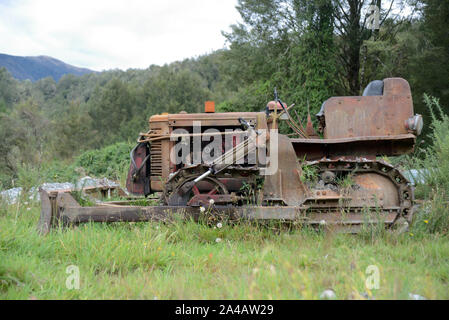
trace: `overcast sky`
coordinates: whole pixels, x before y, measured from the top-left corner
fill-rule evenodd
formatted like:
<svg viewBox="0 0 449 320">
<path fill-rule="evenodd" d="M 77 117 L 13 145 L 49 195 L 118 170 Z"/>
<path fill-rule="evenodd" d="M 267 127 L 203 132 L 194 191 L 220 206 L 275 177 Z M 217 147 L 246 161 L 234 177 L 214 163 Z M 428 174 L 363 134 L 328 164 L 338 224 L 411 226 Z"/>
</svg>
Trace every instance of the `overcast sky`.
<svg viewBox="0 0 449 320">
<path fill-rule="evenodd" d="M 25 56 L 48 55 L 73 65 L 100 71 L 106 69 L 119 68 L 125 70 L 129 68 L 146 68 L 152 64 L 162 64 L 207 53 L 225 47 L 225 40 L 221 33 L 239 20 L 239 15 L 235 7 L 238 0 L 80 0 L 0 0 L 0 53 Z"/>
</svg>

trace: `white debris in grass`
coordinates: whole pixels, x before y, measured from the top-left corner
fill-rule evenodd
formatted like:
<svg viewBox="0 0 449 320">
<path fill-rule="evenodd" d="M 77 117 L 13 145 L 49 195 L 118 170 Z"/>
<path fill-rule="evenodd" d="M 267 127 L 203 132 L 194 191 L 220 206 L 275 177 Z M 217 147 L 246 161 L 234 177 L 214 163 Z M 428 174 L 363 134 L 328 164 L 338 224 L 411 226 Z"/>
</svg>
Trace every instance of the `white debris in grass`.
<svg viewBox="0 0 449 320">
<path fill-rule="evenodd" d="M 427 300 L 427 298 L 420 295 L 419 294 L 409 293 L 409 299 L 412 300 Z"/>
<path fill-rule="evenodd" d="M 336 296 L 335 292 L 331 289 L 326 289 L 328 290 L 324 290 L 321 294 L 320 297 L 320 299 L 335 299 L 336 297 Z"/>
<path fill-rule="evenodd" d="M 62 190 L 70 191 L 71 190 L 77 190 L 88 187 L 108 187 L 112 188 L 121 186 L 117 182 L 110 180 L 106 178 L 94 178 L 87 176 L 78 180 L 75 184 L 67 182 L 61 183 L 43 183 L 40 187 L 44 190 L 48 192 Z M 0 198 L 7 202 L 9 204 L 15 204 L 20 199 L 23 189 L 20 187 L 10 189 L 6 190 L 0 192 Z M 39 187 L 37 187 L 32 187 L 28 193 L 26 198 L 31 201 L 40 201 L 39 191 Z M 24 204 L 27 205 L 28 201 Z"/>
</svg>

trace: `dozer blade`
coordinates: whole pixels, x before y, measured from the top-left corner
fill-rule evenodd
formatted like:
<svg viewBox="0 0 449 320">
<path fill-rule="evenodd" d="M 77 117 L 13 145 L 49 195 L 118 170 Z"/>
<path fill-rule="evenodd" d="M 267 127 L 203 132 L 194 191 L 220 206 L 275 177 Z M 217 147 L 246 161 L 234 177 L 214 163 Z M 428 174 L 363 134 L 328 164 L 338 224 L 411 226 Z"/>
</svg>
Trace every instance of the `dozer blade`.
<svg viewBox="0 0 449 320">
<path fill-rule="evenodd" d="M 51 227 L 52 223 L 53 212 L 52 211 L 55 206 L 56 205 L 51 202 L 55 200 L 54 199 L 50 199 L 50 196 L 45 190 L 41 189 L 39 190 L 41 202 L 41 213 L 37 228 L 39 233 L 43 235 L 45 235 L 50 232 Z"/>
<path fill-rule="evenodd" d="M 182 206 L 134 206 L 129 202 L 123 201 L 118 204 L 105 202 L 100 205 L 91 207 L 81 207 L 69 193 L 59 193 L 50 195 L 42 190 L 41 195 L 42 207 L 41 216 L 38 226 L 39 231 L 44 235 L 48 233 L 52 227 L 58 225 L 63 227 L 88 222 L 131 222 L 154 221 L 170 221 L 176 218 L 198 220 L 205 215 L 198 207 Z M 210 206 L 206 211 L 206 215 L 214 217 L 221 220 L 235 221 L 246 220 L 276 221 L 304 225 L 319 226 L 353 233 L 358 231 L 362 225 L 366 223 L 373 224 L 382 223 L 388 226 L 392 225 L 400 214 L 399 208 L 390 208 L 381 212 L 380 216 L 372 217 L 365 215 L 362 211 L 345 213 L 337 208 L 331 208 L 327 212 L 311 211 L 309 207 L 287 206 L 280 207 L 274 206 Z"/>
</svg>

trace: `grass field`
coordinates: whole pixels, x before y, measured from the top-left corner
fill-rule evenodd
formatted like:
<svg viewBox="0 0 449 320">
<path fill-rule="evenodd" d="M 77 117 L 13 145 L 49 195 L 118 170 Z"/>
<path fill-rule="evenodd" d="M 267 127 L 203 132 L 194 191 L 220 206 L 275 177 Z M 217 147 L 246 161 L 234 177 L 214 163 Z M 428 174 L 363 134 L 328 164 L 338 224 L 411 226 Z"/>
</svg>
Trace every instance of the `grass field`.
<svg viewBox="0 0 449 320">
<path fill-rule="evenodd" d="M 164 224 L 148 223 L 88 224 L 64 230 L 57 230 L 42 238 L 34 231 L 40 212 L 39 205 L 22 203 L 0 209 L 0 299 L 7 299 L 318 299 L 323 291 L 330 288 L 334 290 L 338 299 L 363 299 L 368 296 L 377 299 L 409 299 L 409 293 L 418 294 L 429 299 L 449 299 L 449 242 L 447 237 L 407 233 L 399 236 L 386 234 L 370 237 L 366 235 L 346 235 L 308 230 L 280 230 L 274 226 L 269 227 L 245 224 L 215 228 L 193 222 Z M 365 283 L 370 273 L 365 272 L 371 264 L 379 269 L 379 289 L 367 290 Z M 79 268 L 79 289 L 69 289 L 65 284 L 71 275 L 69 265 Z"/>
</svg>

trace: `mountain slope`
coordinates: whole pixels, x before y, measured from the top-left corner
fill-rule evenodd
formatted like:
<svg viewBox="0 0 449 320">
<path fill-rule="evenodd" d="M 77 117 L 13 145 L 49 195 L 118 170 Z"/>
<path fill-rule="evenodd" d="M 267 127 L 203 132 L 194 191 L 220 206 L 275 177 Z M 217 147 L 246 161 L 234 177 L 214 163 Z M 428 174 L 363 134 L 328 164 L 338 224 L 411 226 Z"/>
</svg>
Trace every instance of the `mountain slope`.
<svg viewBox="0 0 449 320">
<path fill-rule="evenodd" d="M 28 80 L 35 81 L 50 76 L 57 82 L 63 75 L 67 74 L 82 75 L 88 73 L 95 72 L 85 68 L 79 68 L 65 63 L 59 60 L 46 56 L 25 57 L 0 54 L 0 67 L 5 67 L 16 79 L 23 80 L 30 79 Z"/>
</svg>

